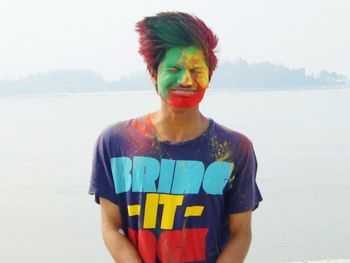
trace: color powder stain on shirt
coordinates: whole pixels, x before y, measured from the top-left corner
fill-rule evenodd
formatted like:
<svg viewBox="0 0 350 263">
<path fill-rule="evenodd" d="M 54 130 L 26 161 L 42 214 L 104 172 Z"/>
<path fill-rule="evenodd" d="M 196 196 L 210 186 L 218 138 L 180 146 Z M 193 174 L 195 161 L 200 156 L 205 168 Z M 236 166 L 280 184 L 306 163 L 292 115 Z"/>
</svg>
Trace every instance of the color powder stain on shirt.
<svg viewBox="0 0 350 263">
<path fill-rule="evenodd" d="M 150 118 L 144 118 L 144 121 L 140 121 L 139 119 L 128 120 L 130 121 L 129 125 L 124 126 L 126 127 L 125 131 L 127 135 L 125 138 L 127 138 L 128 142 L 132 145 L 137 145 L 138 149 L 143 152 L 155 152 L 159 151 L 159 145 L 155 143 L 153 139 L 156 135 L 154 129 L 152 129 L 153 126 L 151 122 Z"/>
<path fill-rule="evenodd" d="M 226 141 L 222 142 L 222 143 L 218 141 L 216 137 L 214 137 L 214 136 L 210 138 L 210 143 L 213 148 L 213 154 L 214 156 L 217 161 L 224 161 L 231 157 L 232 155 L 232 151 L 229 146 L 229 143 Z"/>
<path fill-rule="evenodd" d="M 145 138 L 152 138 L 154 135 L 150 127 L 153 127 L 151 126 L 152 124 L 150 118 L 145 118 L 145 121 L 143 121 L 135 120 L 135 128 L 140 134 L 141 135 Z"/>
<path fill-rule="evenodd" d="M 229 188 L 230 190 L 233 186 L 233 183 L 235 179 L 235 175 L 232 175 L 229 180 Z"/>
<path fill-rule="evenodd" d="M 119 123 L 102 133 L 93 162 L 93 172 L 89 193 L 105 197 L 120 207 L 122 219 L 125 224 L 124 232 L 136 249 L 144 262 L 198 262 L 215 262 L 228 239 L 228 218 L 222 216 L 228 213 L 239 213 L 250 210 L 254 210 L 262 199 L 260 192 L 255 182 L 256 166 L 256 161 L 253 147 L 247 138 L 212 121 L 206 133 L 189 143 L 173 145 L 157 141 L 156 132 L 148 117 L 143 117 Z M 190 151 L 188 147 L 192 149 L 199 149 L 200 154 L 196 151 Z"/>
</svg>

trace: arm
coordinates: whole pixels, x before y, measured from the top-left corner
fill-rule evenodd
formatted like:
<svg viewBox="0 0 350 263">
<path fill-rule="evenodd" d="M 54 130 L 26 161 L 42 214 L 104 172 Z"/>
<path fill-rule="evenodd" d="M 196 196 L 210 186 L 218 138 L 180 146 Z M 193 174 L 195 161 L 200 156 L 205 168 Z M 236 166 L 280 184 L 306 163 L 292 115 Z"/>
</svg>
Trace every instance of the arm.
<svg viewBox="0 0 350 263">
<path fill-rule="evenodd" d="M 217 263 L 242 263 L 247 255 L 251 241 L 251 217 L 252 211 L 248 211 L 243 213 L 231 214 L 229 216 L 229 236 L 230 234 L 229 240 L 224 249 L 218 258 Z"/>
<path fill-rule="evenodd" d="M 105 244 L 109 251 L 115 262 L 121 263 L 125 262 L 130 263 L 143 263 L 136 249 L 129 240 L 128 238 L 123 235 L 118 231 L 122 226 L 122 221 L 119 208 L 118 206 L 104 198 L 100 198 L 101 215 L 102 223 L 102 233 Z"/>
</svg>

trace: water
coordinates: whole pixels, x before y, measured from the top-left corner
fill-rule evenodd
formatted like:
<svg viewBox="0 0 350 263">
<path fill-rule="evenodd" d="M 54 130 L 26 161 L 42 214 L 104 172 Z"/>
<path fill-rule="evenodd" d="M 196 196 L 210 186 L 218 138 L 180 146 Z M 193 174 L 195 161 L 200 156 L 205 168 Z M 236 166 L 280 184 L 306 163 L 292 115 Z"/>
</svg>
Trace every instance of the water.
<svg viewBox="0 0 350 263">
<path fill-rule="evenodd" d="M 218 122 L 244 133 L 253 141 L 259 163 L 258 181 L 264 200 L 253 215 L 253 242 L 246 263 L 270 263 L 303 260 L 317 260 L 329 258 L 350 258 L 349 246 L 350 242 L 350 174 L 348 170 L 350 151 L 350 89 L 312 90 L 275 92 L 209 93 L 202 104 L 203 113 L 214 118 Z M 34 97 L 0 98 L 0 210 L 0 262 L 44 262 L 57 263 L 62 261 L 69 262 L 113 262 L 104 246 L 100 232 L 99 207 L 87 193 L 90 173 L 93 146 L 98 134 L 107 124 L 137 116 L 156 109 L 160 103 L 154 92 L 138 93 L 81 94 L 51 97 Z"/>
</svg>

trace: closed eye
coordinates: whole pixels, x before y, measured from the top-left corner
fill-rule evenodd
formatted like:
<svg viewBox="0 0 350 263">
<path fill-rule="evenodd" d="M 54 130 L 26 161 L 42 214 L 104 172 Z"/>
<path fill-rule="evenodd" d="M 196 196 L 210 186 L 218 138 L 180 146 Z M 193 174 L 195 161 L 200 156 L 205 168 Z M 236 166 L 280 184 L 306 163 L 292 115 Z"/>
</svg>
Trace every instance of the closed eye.
<svg viewBox="0 0 350 263">
<path fill-rule="evenodd" d="M 198 69 L 192 69 L 190 70 L 192 74 L 196 74 L 197 75 L 202 73 L 202 70 Z"/>
<path fill-rule="evenodd" d="M 181 70 L 181 69 L 175 66 L 174 67 L 168 68 L 167 71 L 170 72 L 177 72 Z"/>
</svg>

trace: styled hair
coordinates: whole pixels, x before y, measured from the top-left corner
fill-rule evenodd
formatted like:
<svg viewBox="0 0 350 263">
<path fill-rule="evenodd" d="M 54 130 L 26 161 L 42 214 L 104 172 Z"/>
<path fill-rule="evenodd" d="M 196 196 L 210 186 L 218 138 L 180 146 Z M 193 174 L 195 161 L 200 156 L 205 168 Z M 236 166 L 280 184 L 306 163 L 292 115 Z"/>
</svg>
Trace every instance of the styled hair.
<svg viewBox="0 0 350 263">
<path fill-rule="evenodd" d="M 159 65 L 163 59 L 167 50 L 174 47 L 180 47 L 195 46 L 203 50 L 209 71 L 209 80 L 211 77 L 212 73 L 216 68 L 218 60 L 214 52 L 218 42 L 218 38 L 204 22 L 195 16 L 181 12 L 161 12 L 154 16 L 146 17 L 136 24 L 136 31 L 140 34 L 139 41 L 139 52 L 143 57 L 149 71 L 152 77 L 156 77 Z"/>
</svg>

